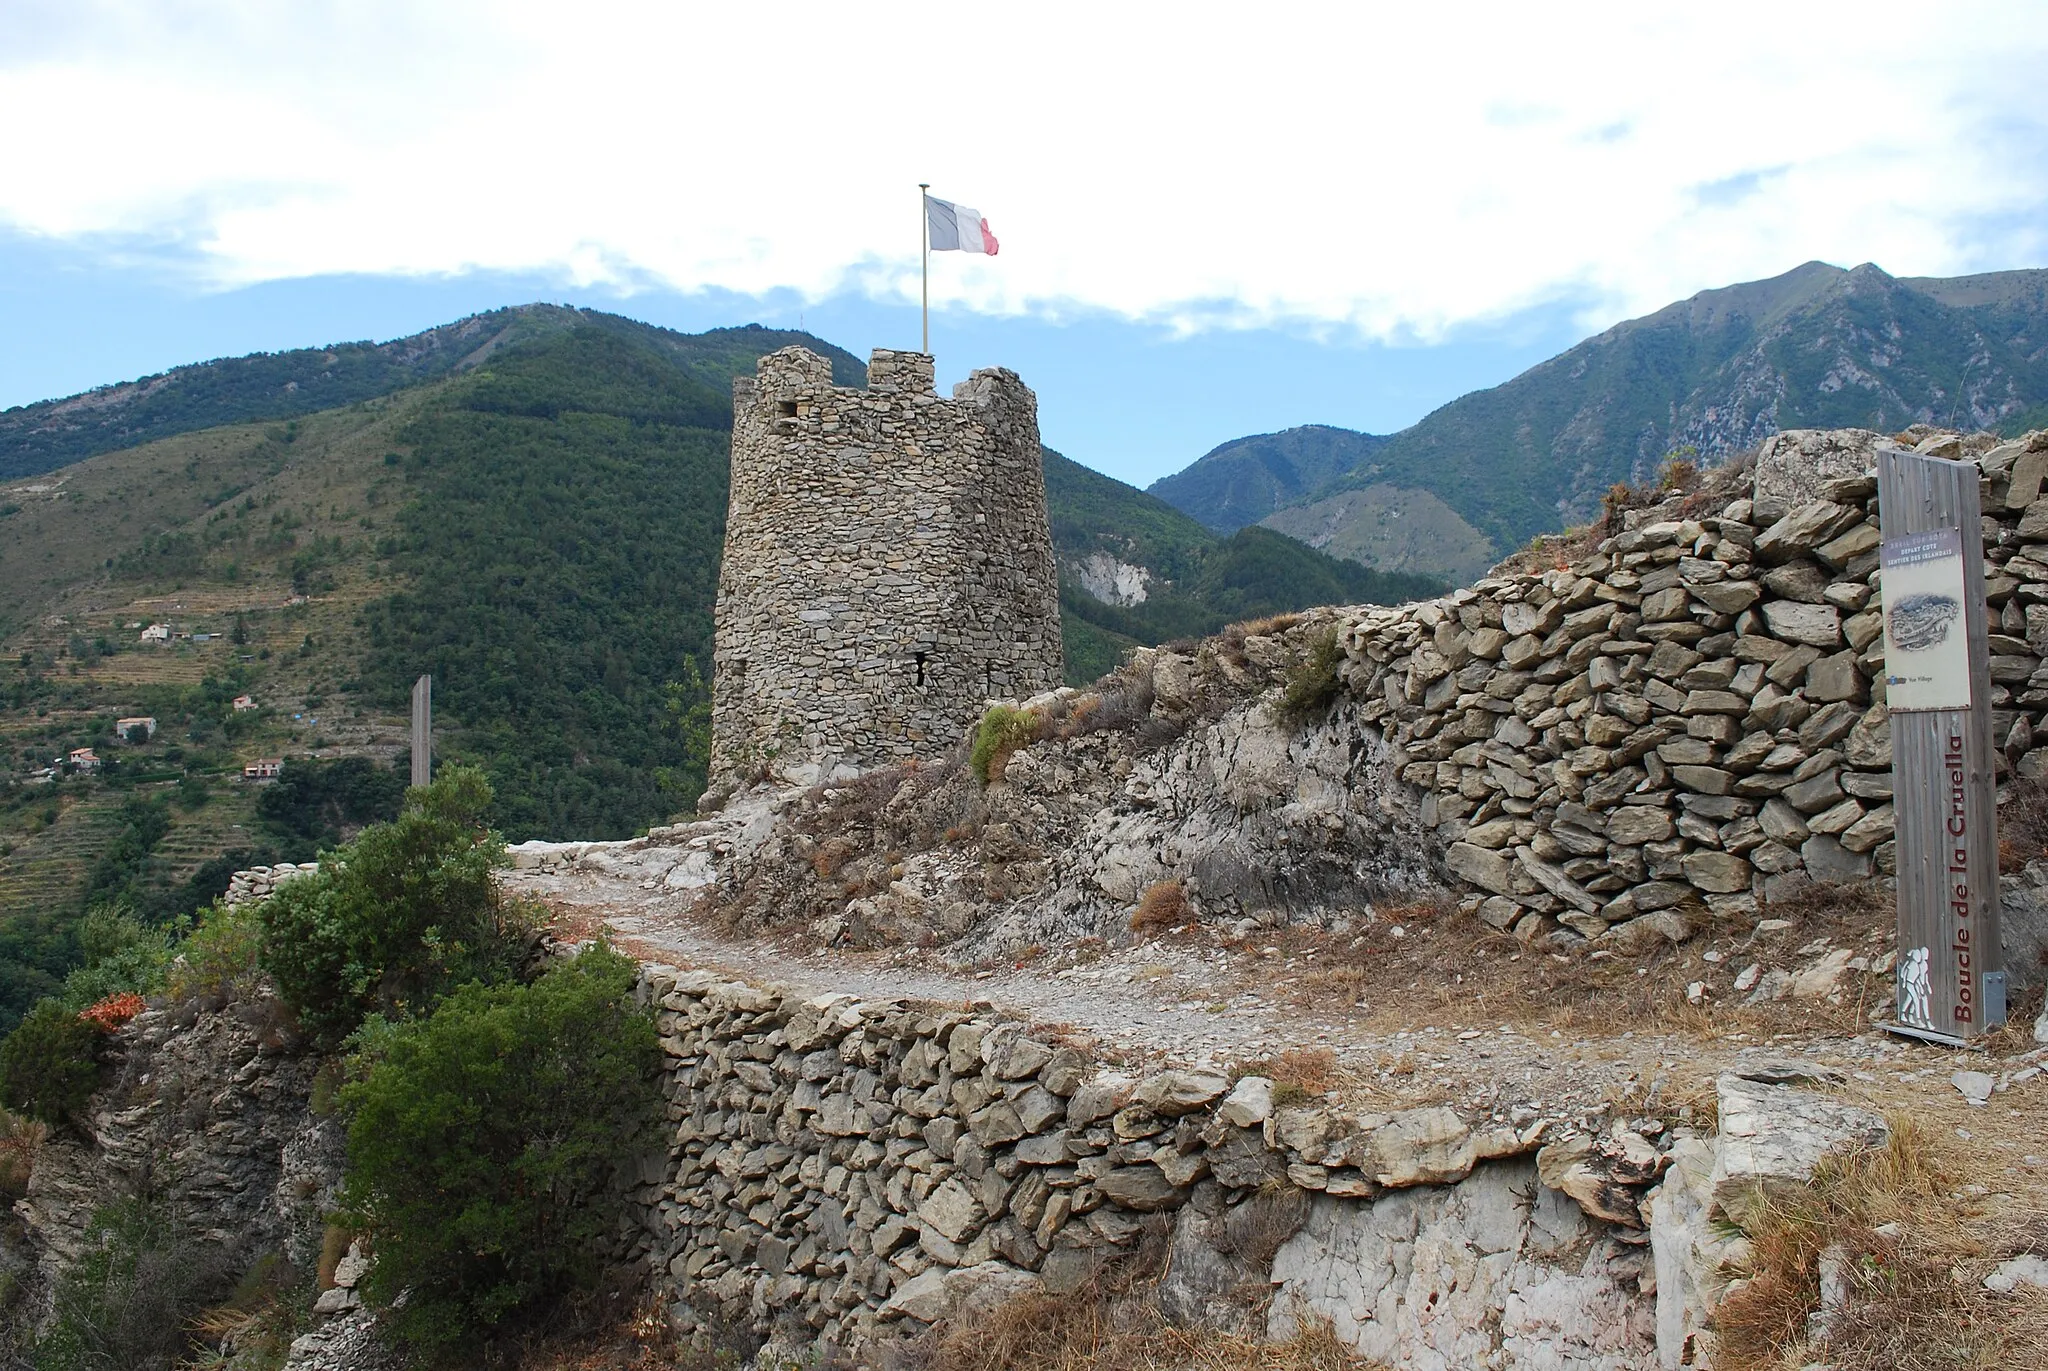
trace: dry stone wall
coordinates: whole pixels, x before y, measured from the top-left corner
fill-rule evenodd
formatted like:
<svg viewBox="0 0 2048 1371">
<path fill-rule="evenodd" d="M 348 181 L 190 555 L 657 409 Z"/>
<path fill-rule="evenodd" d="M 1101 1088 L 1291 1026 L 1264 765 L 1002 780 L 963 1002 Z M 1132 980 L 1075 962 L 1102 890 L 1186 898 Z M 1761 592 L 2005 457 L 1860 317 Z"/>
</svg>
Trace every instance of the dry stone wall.
<svg viewBox="0 0 2048 1371">
<path fill-rule="evenodd" d="M 1023 1293 L 1072 1290 L 1108 1261 L 1134 1253 L 1150 1223 L 1171 1236 L 1176 1256 L 1164 1299 L 1187 1318 L 1265 1332 L 1271 1280 L 1287 1294 L 1272 1316 L 1276 1336 L 1289 1334 L 1295 1307 L 1322 1318 L 1330 1303 L 1367 1298 L 1333 1272 L 1328 1241 L 1359 1210 L 1415 1247 L 1422 1212 L 1433 1263 L 1388 1265 L 1370 1298 L 1406 1310 L 1406 1323 L 1463 1346 L 1509 1346 L 1501 1367 L 1652 1366 L 1654 1293 L 1641 1210 L 1630 1198 L 1620 1225 L 1539 1184 L 1534 1160 L 1547 1130 L 1430 1107 L 1386 1113 L 1342 1113 L 1318 1099 L 1291 1104 L 1263 1077 L 1232 1078 L 1204 1068 L 1119 1071 L 1076 1049 L 1042 1041 L 990 1011 L 829 996 L 803 1000 L 707 974 L 650 967 L 641 989 L 657 1007 L 667 1067 L 671 1149 L 642 1168 L 640 1253 L 667 1277 L 681 1327 L 700 1332 L 737 1325 L 846 1348 L 978 1312 Z M 1482 1258 L 1491 1279 L 1440 1310 L 1429 1289 Z M 1632 1178 L 1639 1190 L 1656 1179 L 1658 1150 L 1636 1138 L 1653 1161 Z M 1522 1286 L 1552 1289 L 1540 1308 L 1514 1294 Z M 1384 1197 L 1415 1192 L 1389 1210 Z"/>
<path fill-rule="evenodd" d="M 1483 920 L 1531 936 L 1556 927 L 1611 944 L 1686 937 L 1709 918 L 1745 916 L 1796 881 L 1848 882 L 1893 873 L 1890 729 L 1883 701 L 1879 524 L 1871 455 L 1885 438 L 1854 432 L 1782 434 L 1768 443 L 1740 488 L 1725 474 L 1705 491 L 1627 515 L 1624 528 L 1581 559 L 1540 571 L 1493 575 L 1438 602 L 1356 612 L 1343 635 L 1342 680 L 1392 748 L 1399 776 L 1418 790 L 1421 816 L 1443 841 L 1445 868 L 1470 890 Z M 2015 441 L 1934 433 L 1919 447 L 1981 468 L 1995 722 L 2002 774 L 2048 777 L 2048 669 L 2048 431 Z"/>
<path fill-rule="evenodd" d="M 945 400 L 933 393 L 933 359 L 923 354 L 874 351 L 865 391 L 832 386 L 829 362 L 799 347 L 762 357 L 756 376 L 735 381 L 731 498 L 716 614 L 712 798 L 764 766 L 818 775 L 929 754 L 954 742 L 991 699 L 1023 697 L 1057 685 L 1063 672 L 1055 567 L 1046 510 L 1034 394 L 1008 369 L 977 370 Z"/>
<path fill-rule="evenodd" d="M 1069 1291 L 1152 1236 L 1169 1251 L 1160 1302 L 1177 1320 L 1283 1339 L 1305 1318 L 1326 1321 L 1361 1354 L 1404 1368 L 1615 1371 L 1702 1364 L 1710 1310 L 1740 1266 L 1740 1230 L 1759 1194 L 1805 1184 L 1817 1160 L 1839 1147 L 1884 1143 L 1883 1119 L 1810 1088 L 1843 1080 L 1828 1068 L 1768 1060 L 1718 1078 L 1718 1133 L 1642 1118 L 1472 1118 L 1441 1105 L 1372 1113 L 1200 1066 L 1123 1069 L 989 1009 L 790 995 L 705 973 L 647 966 L 639 991 L 657 1010 L 666 1060 L 670 1148 L 643 1161 L 632 1250 L 664 1279 L 677 1325 L 696 1335 L 742 1326 L 786 1345 L 858 1350 L 945 1319 L 970 1320 L 1020 1294 Z"/>
<path fill-rule="evenodd" d="M 282 863 L 245 869 L 233 873 L 223 899 L 225 904 L 233 906 L 263 899 L 273 892 L 281 882 L 297 875 L 317 871 L 318 862 Z"/>
</svg>

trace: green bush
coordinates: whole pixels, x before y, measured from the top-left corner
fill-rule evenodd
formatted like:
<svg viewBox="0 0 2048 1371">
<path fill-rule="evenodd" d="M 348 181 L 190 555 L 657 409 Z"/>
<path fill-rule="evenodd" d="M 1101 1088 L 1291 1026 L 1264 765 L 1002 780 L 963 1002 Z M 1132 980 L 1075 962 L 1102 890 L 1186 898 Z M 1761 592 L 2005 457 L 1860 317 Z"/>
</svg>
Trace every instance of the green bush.
<svg viewBox="0 0 2048 1371">
<path fill-rule="evenodd" d="M 60 997 L 65 1007 L 76 1013 L 109 996 L 125 992 L 148 995 L 162 986 L 174 943 L 173 931 L 146 927 L 124 903 L 96 905 L 80 921 L 75 933 L 83 958 L 83 965 L 67 974 Z"/>
<path fill-rule="evenodd" d="M 1321 715 L 1337 698 L 1341 690 L 1339 671 L 1344 656 L 1336 632 L 1333 628 L 1318 636 L 1311 645 L 1309 655 L 1290 670 L 1277 713 L 1283 722 L 1299 726 Z"/>
<path fill-rule="evenodd" d="M 99 1081 L 101 1033 L 53 997 L 39 1002 L 0 1045 L 0 1103 L 50 1125 L 62 1125 L 83 1111 Z"/>
<path fill-rule="evenodd" d="M 362 1077 L 343 1088 L 342 1103 L 350 1118 L 342 1219 L 371 1237 L 377 1259 L 365 1287 L 372 1302 L 389 1307 L 402 1290 L 408 1299 L 386 1315 L 395 1334 L 431 1359 L 492 1330 L 501 1330 L 565 1292 L 591 1286 L 618 1220 L 614 1168 L 635 1158 L 658 1105 L 659 1046 L 651 1014 L 631 1001 L 636 968 L 630 959 L 599 945 L 550 970 L 531 985 L 465 986 L 443 1001 L 430 1017 L 394 1027 L 374 1019 L 357 1038 Z"/>
<path fill-rule="evenodd" d="M 181 946 L 166 975 L 166 989 L 177 1001 L 198 1000 L 210 1008 L 252 998 L 263 975 L 260 962 L 263 932 L 256 905 L 247 902 L 233 907 L 217 902 L 200 916 L 199 922 Z"/>
<path fill-rule="evenodd" d="M 259 906 L 262 929 L 261 962 L 306 1030 L 325 1043 L 337 1043 L 373 1013 L 403 1017 L 425 1013 L 446 992 L 468 981 L 501 982 L 516 974 L 529 945 L 523 911 L 501 897 L 491 873 L 505 862 L 503 842 L 481 824 L 493 796 L 480 771 L 450 766 L 431 786 L 410 791 L 398 819 L 366 829 L 353 843 L 323 856 L 319 871 L 286 882 Z"/>
<path fill-rule="evenodd" d="M 984 786 L 1000 780 L 1010 756 L 1041 736 L 1042 719 L 1033 712 L 999 704 L 991 707 L 984 714 L 977 728 L 970 753 L 970 768 Z"/>
<path fill-rule="evenodd" d="M 171 1371 L 190 1349 L 190 1319 L 227 1288 L 230 1275 L 224 1253 L 216 1246 L 200 1243 L 160 1205 L 132 1198 L 96 1210 L 86 1230 L 84 1253 L 64 1274 L 56 1290 L 50 1326 L 34 1350 L 30 1364 L 38 1371 Z"/>
</svg>

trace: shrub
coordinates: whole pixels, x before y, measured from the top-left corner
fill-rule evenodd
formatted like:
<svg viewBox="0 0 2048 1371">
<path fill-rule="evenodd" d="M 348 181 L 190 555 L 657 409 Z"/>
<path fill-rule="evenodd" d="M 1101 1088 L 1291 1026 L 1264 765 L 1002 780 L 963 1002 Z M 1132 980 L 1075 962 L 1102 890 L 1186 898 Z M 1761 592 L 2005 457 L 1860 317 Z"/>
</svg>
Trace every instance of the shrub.
<svg viewBox="0 0 2048 1371">
<path fill-rule="evenodd" d="M 466 986 L 443 1001 L 430 1017 L 394 1027 L 375 1020 L 356 1038 L 367 1073 L 344 1088 L 342 1098 L 350 1117 L 342 1222 L 370 1236 L 377 1258 L 365 1288 L 372 1302 L 389 1307 L 403 1290 L 408 1298 L 386 1314 L 395 1335 L 429 1357 L 451 1353 L 571 1290 L 590 1287 L 617 1222 L 616 1166 L 634 1159 L 659 1102 L 659 1047 L 651 1015 L 631 1001 L 636 968 L 628 958 L 598 945 L 526 985 Z"/>
<path fill-rule="evenodd" d="M 1337 632 L 1333 627 L 1315 638 L 1306 657 L 1297 663 L 1290 672 L 1276 712 L 1284 723 L 1296 726 L 1306 723 L 1323 713 L 1339 696 L 1341 689 L 1339 669 L 1344 659 Z"/>
<path fill-rule="evenodd" d="M 170 1371 L 189 1350 L 189 1319 L 226 1288 L 229 1275 L 224 1253 L 216 1246 L 200 1243 L 160 1205 L 132 1198 L 96 1210 L 86 1230 L 84 1254 L 64 1274 L 56 1290 L 49 1329 L 35 1348 L 32 1364 L 40 1371 L 96 1371 L 117 1367 L 127 1371 Z"/>
<path fill-rule="evenodd" d="M 1144 892 L 1129 920 L 1130 930 L 1141 933 L 1155 932 L 1186 923 L 1194 918 L 1192 907 L 1178 881 L 1169 879 L 1155 883 Z"/>
<path fill-rule="evenodd" d="M 101 1032 L 53 997 L 39 1002 L 0 1046 L 0 1103 L 52 1126 L 64 1124 L 84 1109 L 99 1081 Z"/>
<path fill-rule="evenodd" d="M 23 1196 L 41 1149 L 49 1134 L 48 1125 L 0 1110 L 0 1203 L 9 1204 Z"/>
<path fill-rule="evenodd" d="M 493 984 L 513 977 L 529 947 L 524 910 L 502 899 L 491 872 L 505 863 L 503 842 L 480 822 L 493 794 L 480 771 L 451 766 L 429 787 L 412 790 L 398 819 L 367 829 L 350 845 L 324 855 L 318 871 L 285 883 L 259 906 L 262 934 L 261 962 L 304 1027 L 322 1042 L 337 1043 L 373 1013 L 402 1016 L 424 1013 L 451 988 L 475 979 Z"/>
<path fill-rule="evenodd" d="M 79 923 L 77 934 L 84 964 L 67 975 L 60 998 L 68 1009 L 79 1011 L 119 994 L 148 994 L 161 987 L 172 949 L 173 935 L 169 930 L 146 927 L 123 903 L 107 903 L 91 909 Z"/>
<path fill-rule="evenodd" d="M 970 755 L 970 767 L 984 786 L 1001 780 L 1008 761 L 1015 752 L 1041 737 L 1041 719 L 1033 712 L 999 704 L 987 709 L 977 728 Z"/>
<path fill-rule="evenodd" d="M 198 1000 L 210 1008 L 253 997 L 262 976 L 260 961 L 262 929 L 256 905 L 246 903 L 232 907 L 217 902 L 201 915 L 199 924 L 187 938 L 167 972 L 166 989 L 173 998 L 181 1001 Z"/>
</svg>

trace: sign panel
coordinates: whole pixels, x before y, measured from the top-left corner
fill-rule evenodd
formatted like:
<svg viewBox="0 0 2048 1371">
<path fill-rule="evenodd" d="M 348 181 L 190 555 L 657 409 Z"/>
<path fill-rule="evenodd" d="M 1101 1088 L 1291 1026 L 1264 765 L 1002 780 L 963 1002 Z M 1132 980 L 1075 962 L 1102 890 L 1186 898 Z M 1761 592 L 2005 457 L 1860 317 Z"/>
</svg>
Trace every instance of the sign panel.
<svg viewBox="0 0 2048 1371">
<path fill-rule="evenodd" d="M 1967 591 L 1960 529 L 1942 528 L 1883 540 L 1880 551 L 1885 610 L 1884 617 L 1886 702 L 1891 713 L 1969 708 L 1972 702 L 1971 663 L 1964 612 Z"/>
<path fill-rule="evenodd" d="M 1883 680 L 1892 740 L 1898 938 L 1894 1032 L 1943 1042 L 1964 1043 L 2005 1021 L 2004 980 L 2000 962 L 1995 773 L 1978 469 L 1975 465 L 1882 448 L 1876 455 L 1883 534 L 1880 557 L 1886 662 Z"/>
</svg>

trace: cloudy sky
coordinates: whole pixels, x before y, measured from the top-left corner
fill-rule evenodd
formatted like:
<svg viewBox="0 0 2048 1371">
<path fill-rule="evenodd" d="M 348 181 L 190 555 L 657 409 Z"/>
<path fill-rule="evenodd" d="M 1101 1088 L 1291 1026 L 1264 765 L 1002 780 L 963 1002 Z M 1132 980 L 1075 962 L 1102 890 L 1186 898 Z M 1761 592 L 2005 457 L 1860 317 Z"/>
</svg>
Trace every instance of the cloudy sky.
<svg viewBox="0 0 2048 1371">
<path fill-rule="evenodd" d="M 2034 92 L 2048 61 L 2048 6 L 2031 3 L 1615 5 L 1032 4 L 1027 6 L 457 2 L 223 3 L 0 0 L 0 407 L 210 356 L 409 332 L 475 309 L 530 299 L 573 300 L 684 328 L 749 321 L 804 325 L 854 350 L 916 343 L 917 181 L 984 211 L 1003 245 L 996 259 L 935 255 L 931 283 L 942 374 L 1008 363 L 1040 390 L 1048 442 L 1141 484 L 1236 434 L 1314 421 L 1388 431 L 1614 322 L 1714 286 L 1775 275 L 1812 258 L 1918 276 L 2048 265 L 2048 107 Z"/>
</svg>

